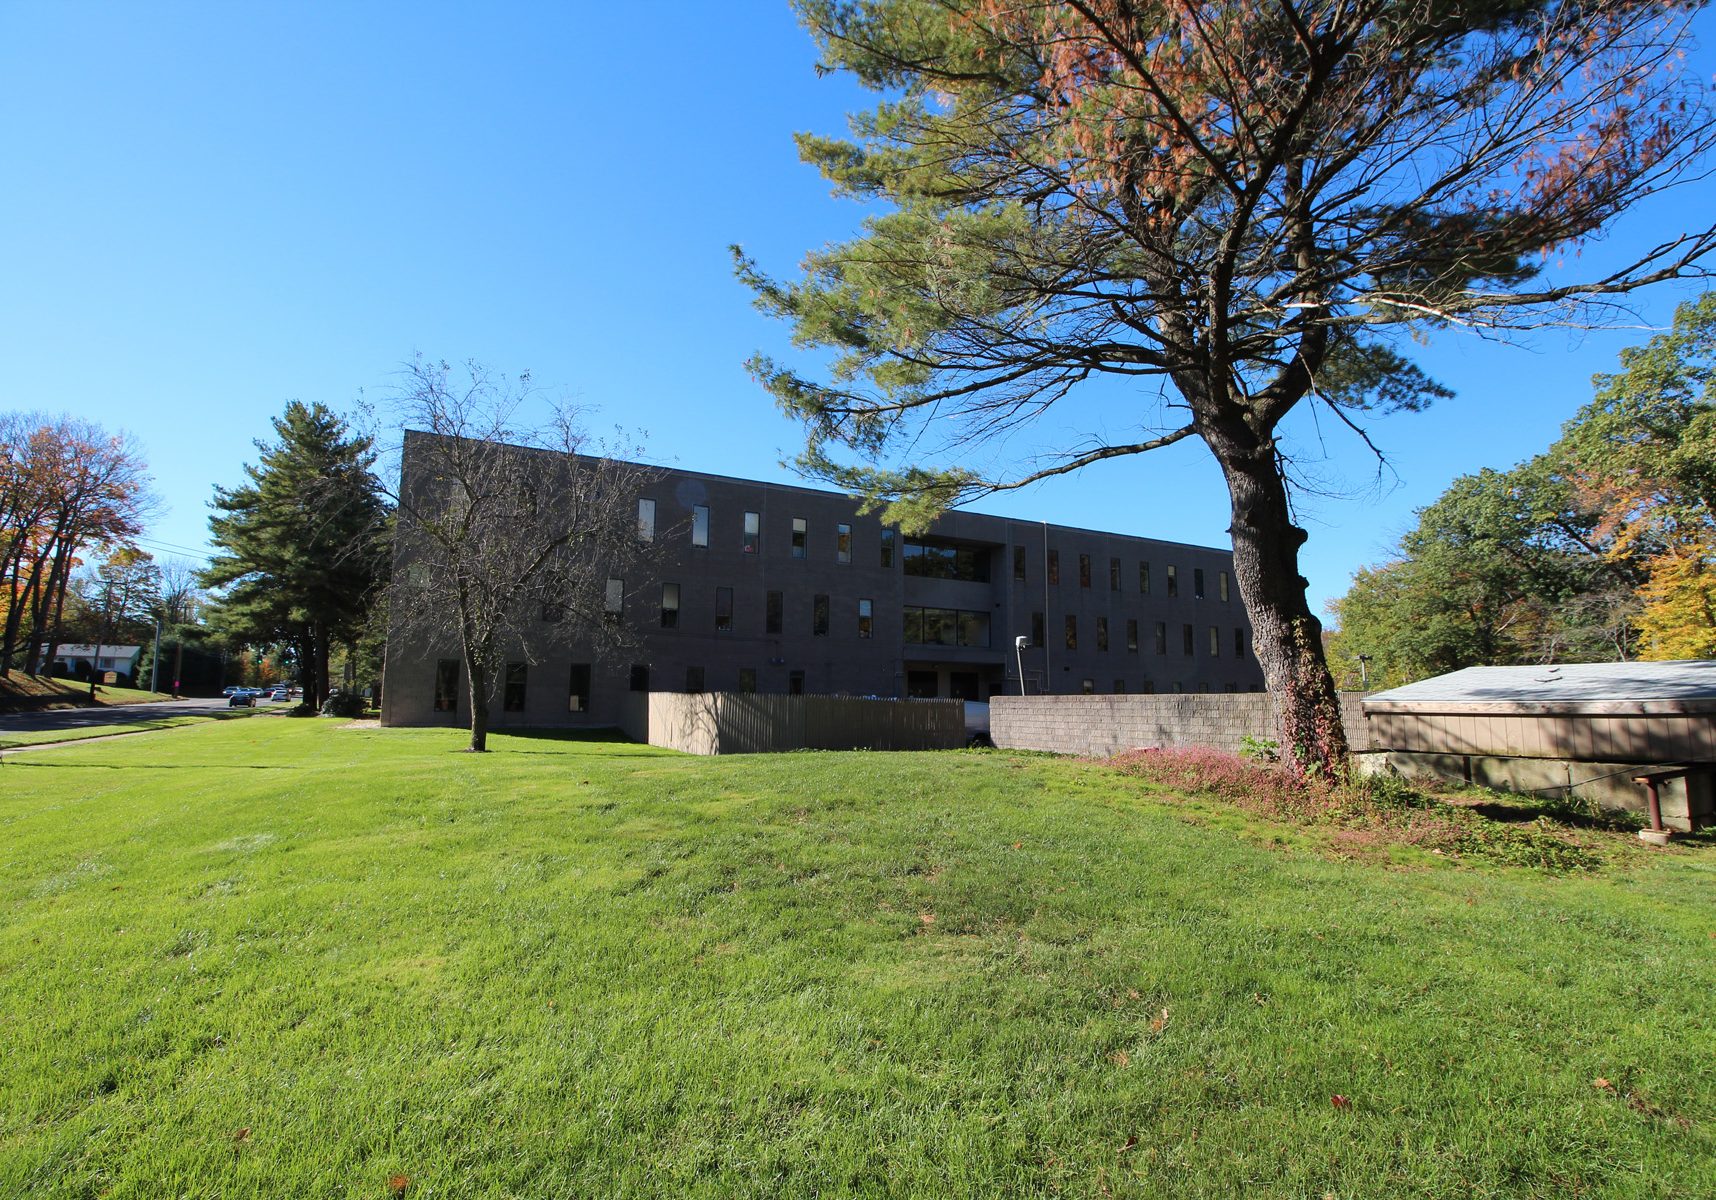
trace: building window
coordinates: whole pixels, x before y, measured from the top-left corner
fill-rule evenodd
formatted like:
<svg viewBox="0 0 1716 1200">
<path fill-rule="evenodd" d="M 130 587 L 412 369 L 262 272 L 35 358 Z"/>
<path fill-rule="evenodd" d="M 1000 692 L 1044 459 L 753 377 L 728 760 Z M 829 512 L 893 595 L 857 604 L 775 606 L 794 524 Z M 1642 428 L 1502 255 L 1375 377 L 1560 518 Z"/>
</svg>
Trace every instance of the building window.
<svg viewBox="0 0 1716 1200">
<path fill-rule="evenodd" d="M 1166 567 L 1166 577 L 1167 595 L 1171 598 L 1178 596 L 1177 566 L 1171 564 Z"/>
<path fill-rule="evenodd" d="M 1218 572 L 1218 597 L 1221 602 L 1229 602 L 1229 574 L 1225 571 Z"/>
<path fill-rule="evenodd" d="M 434 698 L 434 712 L 456 712 L 459 677 L 459 664 L 457 660 L 440 659 L 437 663 Z"/>
<path fill-rule="evenodd" d="M 1139 564 L 1139 591 L 1141 595 L 1148 595 L 1150 591 L 1151 575 L 1149 562 L 1141 560 Z"/>
<path fill-rule="evenodd" d="M 760 518 L 759 513 L 748 511 L 744 513 L 742 543 L 742 554 L 757 554 L 760 538 Z"/>
<path fill-rule="evenodd" d="M 604 598 L 604 613 L 610 623 L 617 621 L 623 611 L 624 593 L 624 583 L 622 579 L 610 577 L 606 583 Z"/>
<path fill-rule="evenodd" d="M 1110 591 L 1117 592 L 1121 591 L 1121 560 L 1117 557 L 1111 557 L 1110 561 L 1109 578 Z"/>
<path fill-rule="evenodd" d="M 852 563 L 852 533 L 850 524 L 841 523 L 837 525 L 836 547 L 837 553 L 837 562 L 845 564 Z"/>
<path fill-rule="evenodd" d="M 1023 546 L 1014 546 L 1013 551 L 1013 577 L 1016 582 L 1026 582 L 1026 565 L 1025 550 Z"/>
<path fill-rule="evenodd" d="M 709 542 L 710 510 L 708 506 L 696 505 L 693 509 L 691 532 L 691 543 L 693 547 L 708 548 Z"/>
<path fill-rule="evenodd" d="M 1205 598 L 1205 594 L 1204 571 L 1200 568 L 1195 568 L 1193 574 L 1194 578 L 1193 589 L 1194 598 L 1201 600 Z"/>
<path fill-rule="evenodd" d="M 686 670 L 685 683 L 685 693 L 690 694 L 697 694 L 705 691 L 705 669 L 701 666 L 688 666 Z"/>
<path fill-rule="evenodd" d="M 779 591 L 770 591 L 766 593 L 765 618 L 765 631 L 769 634 L 778 634 L 782 633 L 783 617 L 783 593 Z"/>
<path fill-rule="evenodd" d="M 1078 558 L 1079 586 L 1084 589 L 1089 589 L 1091 585 L 1091 562 L 1089 554 L 1080 554 Z"/>
<path fill-rule="evenodd" d="M 896 533 L 894 529 L 885 528 L 881 531 L 880 548 L 880 566 L 885 569 L 892 568 L 894 564 Z"/>
<path fill-rule="evenodd" d="M 1077 616 L 1069 613 L 1065 618 L 1065 648 L 1069 650 L 1076 650 L 1078 642 L 1077 631 Z"/>
<path fill-rule="evenodd" d="M 588 712 L 590 694 L 591 668 L 589 664 L 580 664 L 576 663 L 571 665 L 569 679 L 568 712 Z"/>
<path fill-rule="evenodd" d="M 1180 694 L 1184 691 L 1183 684 L 1177 681 L 1172 684 L 1172 691 L 1176 694 Z"/>
<path fill-rule="evenodd" d="M 541 607 L 541 620 L 548 623 L 558 623 L 565 619 L 566 611 L 565 605 L 557 602 L 544 602 Z"/>
<path fill-rule="evenodd" d="M 1095 690 L 1094 684 L 1094 680 L 1090 678 L 1084 678 L 1081 682 L 1081 692 L 1087 695 L 1094 694 Z"/>
<path fill-rule="evenodd" d="M 1107 651 L 1109 647 L 1108 632 L 1108 619 L 1104 616 L 1097 616 L 1096 621 L 1096 647 L 1098 651 Z"/>
<path fill-rule="evenodd" d="M 638 501 L 637 531 L 639 539 L 644 542 L 653 542 L 655 535 L 656 502 L 652 499 L 642 498 Z"/>
<path fill-rule="evenodd" d="M 732 628 L 733 612 L 733 589 L 729 587 L 716 587 L 715 628 L 718 631 L 730 632 Z"/>
<path fill-rule="evenodd" d="M 913 606 L 903 609 L 903 640 L 910 644 L 960 646 L 987 648 L 990 641 L 990 614 L 986 612 Z"/>
<path fill-rule="evenodd" d="M 1031 644 L 1036 647 L 1042 647 L 1046 645 L 1046 630 L 1045 613 L 1035 610 L 1031 615 Z"/>
<path fill-rule="evenodd" d="M 1126 650 L 1135 654 L 1138 650 L 1138 619 L 1128 619 L 1126 623 Z"/>
<path fill-rule="evenodd" d="M 989 553 L 986 549 L 925 542 L 907 539 L 904 548 L 904 572 L 906 576 L 977 582 L 989 582 Z"/>
<path fill-rule="evenodd" d="M 1052 548 L 1047 551 L 1047 567 L 1048 583 L 1052 586 L 1058 586 L 1060 581 L 1059 560 L 1058 550 Z"/>
<path fill-rule="evenodd" d="M 660 626 L 664 629 L 673 629 L 677 627 L 680 604 L 680 585 L 676 583 L 663 583 L 660 610 Z"/>
<path fill-rule="evenodd" d="M 858 603 L 858 612 L 857 629 L 858 637 L 866 639 L 873 637 L 873 607 L 872 600 L 867 598 L 859 598 Z"/>
<path fill-rule="evenodd" d="M 1142 694 L 1155 694 L 1155 685 L 1153 681 L 1146 679 L 1143 684 L 1142 689 Z"/>
<path fill-rule="evenodd" d="M 827 636 L 829 632 L 830 614 L 830 606 L 828 594 L 815 594 L 813 598 L 812 629 L 813 636 Z"/>
<path fill-rule="evenodd" d="M 1113 693 L 1117 695 L 1122 695 L 1128 693 L 1124 679 L 1115 679 L 1113 682 Z"/>
<path fill-rule="evenodd" d="M 789 671 L 789 680 L 788 695 L 803 695 L 805 688 L 805 672 L 801 669 Z"/>
<path fill-rule="evenodd" d="M 1166 655 L 1168 638 L 1167 631 L 1167 626 L 1165 622 L 1157 621 L 1155 625 L 1154 633 L 1155 651 L 1158 655 Z"/>
<path fill-rule="evenodd" d="M 1187 656 L 1195 656 L 1195 627 L 1190 624 L 1183 624 L 1183 653 Z"/>
<path fill-rule="evenodd" d="M 505 664 L 504 673 L 503 710 L 509 712 L 521 712 L 525 709 L 527 674 L 527 664 L 523 662 L 510 662 Z"/>
<path fill-rule="evenodd" d="M 755 668 L 744 667 L 738 669 L 738 691 L 747 694 L 755 693 L 757 689 L 757 673 Z"/>
<path fill-rule="evenodd" d="M 629 689 L 633 692 L 647 692 L 649 688 L 649 669 L 647 665 L 641 664 L 632 664 L 630 668 Z"/>
<path fill-rule="evenodd" d="M 1209 638 L 1209 653 L 1210 657 L 1219 657 L 1221 652 L 1220 649 L 1220 632 L 1219 627 L 1211 625 L 1208 630 Z"/>
<path fill-rule="evenodd" d="M 794 517 L 792 523 L 791 556 L 796 559 L 804 559 L 807 555 L 807 519 Z"/>
<path fill-rule="evenodd" d="M 1246 637 L 1244 628 L 1234 628 L 1234 658 L 1243 659 L 1246 655 Z"/>
</svg>

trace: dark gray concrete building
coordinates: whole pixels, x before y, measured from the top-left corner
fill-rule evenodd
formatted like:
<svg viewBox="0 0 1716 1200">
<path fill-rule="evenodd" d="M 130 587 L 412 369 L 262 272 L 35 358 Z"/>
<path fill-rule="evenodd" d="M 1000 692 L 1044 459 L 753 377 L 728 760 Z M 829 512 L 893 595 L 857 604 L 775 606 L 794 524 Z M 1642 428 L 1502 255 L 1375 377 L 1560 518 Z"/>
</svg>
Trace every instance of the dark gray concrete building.
<svg viewBox="0 0 1716 1200">
<path fill-rule="evenodd" d="M 598 661 L 567 626 L 543 620 L 496 684 L 493 727 L 607 725 L 619 720 L 627 693 L 638 691 L 732 691 L 983 699 L 1022 690 L 1031 693 L 1206 692 L 1261 691 L 1263 683 L 1228 551 L 961 511 L 944 515 L 924 537 L 906 537 L 841 493 L 658 468 L 653 482 L 638 499 L 640 534 L 656 541 L 648 577 L 609 581 L 610 595 L 639 641 L 620 661 Z M 388 639 L 383 715 L 388 724 L 461 724 L 468 721 L 455 639 L 432 646 L 396 627 Z M 396 579 L 410 564 L 395 562 Z"/>
</svg>

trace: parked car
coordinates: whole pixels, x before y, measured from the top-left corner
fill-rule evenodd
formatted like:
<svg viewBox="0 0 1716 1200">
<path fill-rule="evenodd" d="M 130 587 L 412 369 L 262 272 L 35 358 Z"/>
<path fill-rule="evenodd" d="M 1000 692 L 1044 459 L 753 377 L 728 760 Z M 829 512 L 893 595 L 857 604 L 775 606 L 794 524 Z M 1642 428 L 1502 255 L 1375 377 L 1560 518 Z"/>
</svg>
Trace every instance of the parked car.
<svg viewBox="0 0 1716 1200">
<path fill-rule="evenodd" d="M 255 707 L 256 693 L 250 689 L 238 688 L 230 691 L 228 702 L 228 707 Z"/>
<path fill-rule="evenodd" d="M 230 697 L 236 692 L 243 690 L 235 684 L 224 687 L 221 694 L 226 697 Z"/>
<path fill-rule="evenodd" d="M 269 694 L 269 698 L 274 701 L 285 701 L 291 699 L 290 689 L 283 686 L 279 686 L 274 688 Z"/>
</svg>

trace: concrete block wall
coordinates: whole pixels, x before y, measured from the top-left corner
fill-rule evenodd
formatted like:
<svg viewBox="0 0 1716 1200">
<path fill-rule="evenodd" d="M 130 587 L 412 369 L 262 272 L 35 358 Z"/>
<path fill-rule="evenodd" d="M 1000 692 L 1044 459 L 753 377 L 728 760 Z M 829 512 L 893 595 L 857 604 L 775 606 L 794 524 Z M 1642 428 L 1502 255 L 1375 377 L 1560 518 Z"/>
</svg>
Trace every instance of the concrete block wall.
<svg viewBox="0 0 1716 1200">
<path fill-rule="evenodd" d="M 998 747 L 1105 757 L 1131 748 L 1205 746 L 1237 752 L 1246 736 L 1275 739 L 1278 735 L 1274 699 L 1265 692 L 1161 695 L 996 696 L 991 701 L 991 738 Z M 1368 750 L 1370 741 L 1359 692 L 1341 696 L 1343 724 L 1354 750 Z"/>
</svg>

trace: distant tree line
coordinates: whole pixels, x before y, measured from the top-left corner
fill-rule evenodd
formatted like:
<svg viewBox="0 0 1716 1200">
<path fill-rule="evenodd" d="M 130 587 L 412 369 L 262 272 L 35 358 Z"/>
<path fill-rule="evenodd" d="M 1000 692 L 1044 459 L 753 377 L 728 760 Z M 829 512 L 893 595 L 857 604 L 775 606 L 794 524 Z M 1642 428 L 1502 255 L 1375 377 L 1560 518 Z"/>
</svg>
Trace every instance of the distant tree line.
<svg viewBox="0 0 1716 1200">
<path fill-rule="evenodd" d="M 1331 659 L 1347 684 L 1391 685 L 1472 665 L 1716 657 L 1716 293 L 1679 307 L 1672 330 L 1622 354 L 1622 371 L 1594 379 L 1595 394 L 1547 451 L 1504 472 L 1488 469 L 1457 479 L 1441 498 L 1423 510 L 1389 562 L 1359 572 L 1347 593 L 1330 607 L 1340 629 L 1330 640 Z"/>
</svg>

